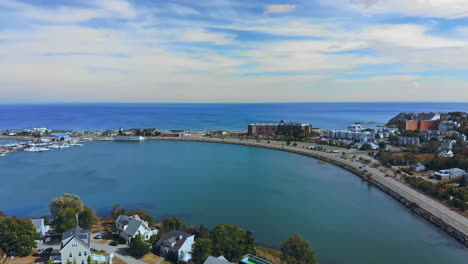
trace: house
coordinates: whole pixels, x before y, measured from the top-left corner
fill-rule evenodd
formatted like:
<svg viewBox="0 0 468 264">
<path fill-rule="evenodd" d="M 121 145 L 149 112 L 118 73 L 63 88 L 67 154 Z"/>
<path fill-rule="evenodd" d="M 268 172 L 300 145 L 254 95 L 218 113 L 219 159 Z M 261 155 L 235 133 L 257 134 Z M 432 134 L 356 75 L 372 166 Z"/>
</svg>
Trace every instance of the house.
<svg viewBox="0 0 468 264">
<path fill-rule="evenodd" d="M 402 136 L 398 137 L 398 142 L 400 146 L 417 145 L 421 144 L 420 143 L 420 141 L 419 137 L 405 137 Z"/>
<path fill-rule="evenodd" d="M 450 168 L 452 169 L 440 170 L 434 174 L 439 178 L 443 180 L 448 179 L 450 179 L 462 176 L 465 174 L 465 171 L 461 169 L 457 168 Z"/>
<path fill-rule="evenodd" d="M 218 258 L 211 256 L 207 256 L 209 257 L 205 260 L 204 264 L 230 264 L 229 260 L 228 262 L 223 256 L 216 257 Z"/>
<path fill-rule="evenodd" d="M 248 254 L 248 255 L 243 256 L 239 262 L 237 263 L 242 264 L 253 264 L 251 263 L 258 264 L 274 264 L 270 262 L 259 257 Z"/>
<path fill-rule="evenodd" d="M 439 152 L 438 156 L 448 158 L 452 158 L 454 155 L 452 151 L 453 150 L 441 150 L 443 151 Z"/>
<path fill-rule="evenodd" d="M 448 120 L 444 120 L 439 123 L 439 131 L 443 132 L 452 131 L 450 130 L 455 130 L 460 127 L 460 123 L 454 122 L 456 121 Z"/>
<path fill-rule="evenodd" d="M 169 256 L 174 256 L 178 261 L 182 261 L 187 262 L 191 259 L 192 246 L 195 241 L 195 236 L 191 234 L 184 232 L 176 230 L 171 231 L 166 233 L 162 235 L 160 239 L 157 241 L 156 246 L 159 250 L 159 254 L 163 257 Z"/>
<path fill-rule="evenodd" d="M 445 150 L 449 150 L 453 148 L 453 145 L 458 141 L 454 139 L 444 139 L 441 143 L 441 149 Z"/>
<path fill-rule="evenodd" d="M 44 219 L 42 218 L 38 219 L 31 219 L 32 224 L 33 224 L 35 229 L 38 234 L 39 239 L 43 239 L 48 231 L 50 227 L 50 226 L 44 224 Z"/>
<path fill-rule="evenodd" d="M 60 251 L 61 261 L 63 263 L 89 264 L 91 263 L 87 263 L 88 256 L 90 255 L 91 243 L 91 232 L 80 227 L 77 226 L 63 233 L 62 238 Z"/>
<path fill-rule="evenodd" d="M 127 242 L 125 243 L 130 243 L 131 239 L 133 239 L 137 234 L 141 234 L 144 240 L 149 240 L 151 236 L 157 234 L 158 230 L 153 228 L 150 228 L 147 221 L 142 220 L 138 215 L 129 216 L 125 215 L 119 215 L 115 221 L 115 226 L 117 230 L 117 234 Z"/>
<path fill-rule="evenodd" d="M 426 169 L 424 165 L 423 165 L 419 162 L 412 164 L 410 167 L 411 170 L 415 172 L 425 171 L 424 170 Z"/>
</svg>

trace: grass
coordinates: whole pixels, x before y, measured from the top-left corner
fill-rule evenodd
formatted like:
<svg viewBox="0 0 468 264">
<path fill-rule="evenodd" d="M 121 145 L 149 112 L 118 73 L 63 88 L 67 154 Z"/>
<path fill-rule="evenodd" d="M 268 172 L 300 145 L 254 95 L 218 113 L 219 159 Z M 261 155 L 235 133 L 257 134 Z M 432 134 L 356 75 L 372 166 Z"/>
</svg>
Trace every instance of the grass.
<svg viewBox="0 0 468 264">
<path fill-rule="evenodd" d="M 126 262 L 121 259 L 117 257 L 115 257 L 112 259 L 112 263 L 115 264 L 127 264 Z"/>
<path fill-rule="evenodd" d="M 16 257 L 13 259 L 10 258 L 8 261 L 5 262 L 8 264 L 31 264 L 35 263 L 38 258 L 31 255 L 24 257 Z"/>
<path fill-rule="evenodd" d="M 281 261 L 281 257 L 282 253 L 279 251 L 272 249 L 264 247 L 255 247 L 256 250 L 259 257 L 264 258 L 274 263 L 281 264 L 279 263 L 284 263 Z"/>
<path fill-rule="evenodd" d="M 173 264 L 173 262 L 168 261 L 163 258 L 152 253 L 148 253 L 139 260 L 141 261 L 150 264 L 154 264 L 159 262 L 161 264 Z"/>
</svg>

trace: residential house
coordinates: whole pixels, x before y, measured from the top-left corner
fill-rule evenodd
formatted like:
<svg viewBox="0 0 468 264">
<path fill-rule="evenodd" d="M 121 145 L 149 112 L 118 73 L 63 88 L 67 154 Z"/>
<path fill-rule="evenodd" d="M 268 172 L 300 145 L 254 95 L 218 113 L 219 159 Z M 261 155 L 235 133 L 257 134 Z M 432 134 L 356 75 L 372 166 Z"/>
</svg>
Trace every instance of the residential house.
<svg viewBox="0 0 468 264">
<path fill-rule="evenodd" d="M 158 230 L 154 228 L 149 227 L 148 222 L 143 220 L 137 215 L 130 216 L 124 215 L 119 215 L 115 221 L 115 226 L 117 230 L 117 234 L 127 242 L 125 243 L 130 243 L 131 239 L 133 239 L 137 234 L 141 234 L 144 240 L 149 240 L 151 236 L 157 234 Z"/>
<path fill-rule="evenodd" d="M 454 152 L 453 154 L 452 150 L 441 150 L 443 151 L 439 152 L 438 156 L 448 158 L 452 158 L 454 156 Z"/>
<path fill-rule="evenodd" d="M 410 167 L 411 170 L 415 172 L 425 171 L 424 170 L 426 169 L 424 165 L 423 165 L 419 162 L 412 164 Z"/>
<path fill-rule="evenodd" d="M 445 150 L 449 150 L 453 148 L 453 145 L 458 141 L 454 139 L 444 139 L 441 143 L 441 149 Z"/>
<path fill-rule="evenodd" d="M 62 237 L 60 253 L 62 263 L 91 264 L 86 262 L 90 254 L 91 244 L 91 232 L 80 227 L 77 226 L 63 233 Z"/>
<path fill-rule="evenodd" d="M 208 257 L 205 261 L 204 264 L 231 264 L 227 259 L 222 256 L 217 257 L 209 256 Z"/>
<path fill-rule="evenodd" d="M 179 261 L 188 262 L 191 258 L 192 246 L 195 241 L 195 236 L 191 234 L 184 232 L 176 230 L 172 230 L 162 235 L 160 239 L 157 241 L 156 246 L 159 250 L 159 254 L 163 257 L 171 257 L 175 258 Z"/>
<path fill-rule="evenodd" d="M 460 127 L 460 123 L 458 123 L 454 121 L 448 120 L 444 120 L 446 121 L 441 121 L 439 124 L 439 131 L 444 132 L 442 133 L 450 131 L 455 130 Z"/>
<path fill-rule="evenodd" d="M 418 145 L 420 144 L 420 140 L 419 137 L 405 137 L 401 136 L 399 137 L 398 138 L 398 142 L 400 146 Z"/>
<path fill-rule="evenodd" d="M 48 231 L 50 227 L 50 226 L 44 224 L 44 219 L 42 218 L 38 219 L 31 219 L 31 221 L 35 228 L 39 239 L 43 239 Z"/>
</svg>

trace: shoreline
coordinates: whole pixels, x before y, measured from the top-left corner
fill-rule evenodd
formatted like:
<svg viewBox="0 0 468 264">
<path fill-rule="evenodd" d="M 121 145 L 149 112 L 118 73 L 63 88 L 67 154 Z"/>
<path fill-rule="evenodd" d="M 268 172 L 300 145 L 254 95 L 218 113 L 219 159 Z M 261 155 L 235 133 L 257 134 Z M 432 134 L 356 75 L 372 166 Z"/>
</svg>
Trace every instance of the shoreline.
<svg viewBox="0 0 468 264">
<path fill-rule="evenodd" d="M 359 169 L 359 165 L 348 160 L 344 160 L 335 157 L 338 153 L 328 153 L 301 148 L 286 146 L 282 146 L 259 142 L 254 142 L 215 138 L 196 138 L 192 137 L 172 138 L 150 137 L 146 140 L 173 141 L 182 141 L 229 144 L 263 148 L 289 152 L 310 157 L 333 164 L 352 173 L 376 187 L 409 209 L 409 210 L 446 233 L 458 241 L 468 249 L 468 219 L 462 215 L 455 212 L 446 206 L 390 177 L 385 177 L 384 173 L 372 167 L 367 167 L 368 172 Z"/>
</svg>

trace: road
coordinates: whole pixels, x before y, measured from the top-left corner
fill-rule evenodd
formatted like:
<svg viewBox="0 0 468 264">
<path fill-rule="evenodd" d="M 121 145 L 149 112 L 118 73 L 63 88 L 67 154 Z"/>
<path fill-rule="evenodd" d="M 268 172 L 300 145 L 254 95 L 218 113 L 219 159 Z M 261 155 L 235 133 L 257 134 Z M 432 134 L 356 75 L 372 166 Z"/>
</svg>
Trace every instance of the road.
<svg viewBox="0 0 468 264">
<path fill-rule="evenodd" d="M 417 204 L 422 208 L 429 212 L 433 215 L 438 217 L 467 236 L 468 234 L 468 218 L 454 211 L 435 200 L 415 190 L 391 177 L 386 177 L 384 173 L 375 168 L 369 166 L 365 168 L 372 175 L 373 179 L 390 189 L 396 192 L 408 200 Z M 331 160 L 333 163 L 345 165 L 353 168 L 357 170 L 363 170 L 358 168 L 364 165 L 358 161 L 354 162 L 349 159 L 343 159 L 340 157 L 342 152 L 349 153 L 349 149 L 342 149 L 335 147 L 331 147 L 323 146 L 326 148 L 339 150 L 339 153 L 327 153 L 322 151 L 318 151 L 306 149 L 304 143 L 299 143 L 297 147 L 282 145 L 282 142 L 272 141 L 270 143 L 262 142 L 257 142 L 253 140 L 243 140 L 226 138 L 224 139 L 217 138 L 185 137 L 183 138 L 152 138 L 158 140 L 172 140 L 191 141 L 234 144 L 252 146 L 274 149 L 292 152 L 309 156 L 320 159 L 323 158 Z M 366 155 L 365 158 L 377 162 L 372 158 Z M 360 155 L 357 152 L 358 158 Z M 350 153 L 352 156 L 354 153 Z"/>
</svg>

